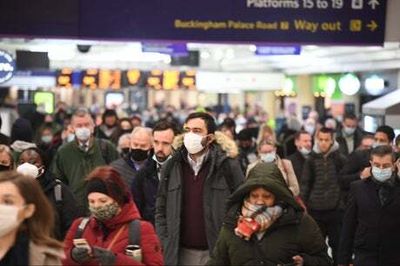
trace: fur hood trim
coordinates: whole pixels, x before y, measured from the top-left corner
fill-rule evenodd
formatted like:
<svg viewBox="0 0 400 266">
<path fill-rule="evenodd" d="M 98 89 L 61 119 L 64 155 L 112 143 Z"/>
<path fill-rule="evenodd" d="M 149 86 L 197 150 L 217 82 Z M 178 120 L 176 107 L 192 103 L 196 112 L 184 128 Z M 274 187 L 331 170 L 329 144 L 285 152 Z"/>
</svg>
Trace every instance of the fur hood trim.
<svg viewBox="0 0 400 266">
<path fill-rule="evenodd" d="M 214 132 L 215 137 L 215 141 L 212 143 L 215 143 L 220 146 L 221 149 L 226 153 L 228 157 L 232 158 L 236 158 L 238 156 L 239 152 L 238 153 L 238 148 L 234 140 L 232 140 L 227 136 L 223 133 L 219 131 Z M 180 134 L 175 137 L 172 145 L 175 150 L 177 150 L 183 146 L 183 138 L 184 134 Z"/>
</svg>

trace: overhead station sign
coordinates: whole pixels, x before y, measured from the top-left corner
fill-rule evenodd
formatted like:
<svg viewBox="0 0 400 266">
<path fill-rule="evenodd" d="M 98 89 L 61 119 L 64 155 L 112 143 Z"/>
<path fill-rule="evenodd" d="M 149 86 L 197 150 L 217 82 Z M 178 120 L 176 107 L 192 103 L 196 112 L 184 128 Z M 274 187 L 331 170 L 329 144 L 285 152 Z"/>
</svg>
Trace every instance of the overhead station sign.
<svg viewBox="0 0 400 266">
<path fill-rule="evenodd" d="M 138 40 L 147 42 L 170 41 L 171 43 L 193 41 L 283 44 L 321 44 L 344 45 L 348 44 L 369 45 L 383 44 L 384 38 L 387 0 L 225 0 L 211 1 L 193 0 L 143 1 L 121 0 L 71 0 L 62 3 L 62 10 L 50 0 L 44 0 L 34 4 L 35 16 L 23 16 L 32 5 L 26 6 L 24 0 L 5 1 L 4 10 L 8 10 L 7 18 L 0 18 L 1 26 L 0 35 L 21 35 L 95 39 L 130 40 Z M 164 51 L 173 51 L 178 47 L 156 47 Z M 54 22 L 54 18 L 64 18 L 58 24 Z"/>
</svg>

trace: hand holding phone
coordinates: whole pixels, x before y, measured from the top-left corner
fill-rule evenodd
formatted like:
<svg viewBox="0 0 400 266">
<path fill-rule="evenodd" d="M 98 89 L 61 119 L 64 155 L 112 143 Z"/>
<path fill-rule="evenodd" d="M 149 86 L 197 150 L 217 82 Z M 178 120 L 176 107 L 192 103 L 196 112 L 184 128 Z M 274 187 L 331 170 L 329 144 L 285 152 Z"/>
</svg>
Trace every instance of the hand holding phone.
<svg viewBox="0 0 400 266">
<path fill-rule="evenodd" d="M 73 243 L 75 247 L 82 248 L 84 248 L 90 251 L 91 251 L 91 247 L 90 246 L 85 238 L 79 238 L 77 239 L 73 239 Z"/>
</svg>

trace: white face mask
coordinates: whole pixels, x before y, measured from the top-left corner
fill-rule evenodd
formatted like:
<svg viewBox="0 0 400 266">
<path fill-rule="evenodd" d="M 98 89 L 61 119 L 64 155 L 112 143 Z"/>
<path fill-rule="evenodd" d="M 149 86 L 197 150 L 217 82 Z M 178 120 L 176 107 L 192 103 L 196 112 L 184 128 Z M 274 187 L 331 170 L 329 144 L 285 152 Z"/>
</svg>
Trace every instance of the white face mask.
<svg viewBox="0 0 400 266">
<path fill-rule="evenodd" d="M 43 168 L 41 167 L 40 169 L 35 165 L 25 162 L 17 167 L 16 171 L 24 175 L 30 176 L 34 178 L 36 178 L 40 176 L 43 172 Z"/>
<path fill-rule="evenodd" d="M 304 156 L 306 156 L 310 154 L 311 152 L 312 151 L 304 147 L 301 147 L 299 150 L 300 153 Z"/>
<path fill-rule="evenodd" d="M 313 125 L 306 125 L 308 124 L 304 125 L 304 130 L 310 134 L 311 135 L 313 135 L 315 130 L 315 126 Z"/>
<path fill-rule="evenodd" d="M 82 128 L 76 128 L 75 130 L 75 134 L 78 140 L 83 141 L 87 141 L 90 137 L 91 133 L 90 129 L 85 127 L 80 127 Z"/>
<path fill-rule="evenodd" d="M 195 154 L 198 153 L 204 149 L 204 147 L 202 144 L 203 136 L 190 132 L 184 134 L 184 145 L 189 153 L 191 154 Z"/>
<path fill-rule="evenodd" d="M 352 136 L 355 132 L 356 128 L 350 127 L 343 127 L 343 131 L 346 136 Z"/>
<path fill-rule="evenodd" d="M 19 210 L 19 208 L 15 206 L 9 205 L 0 204 L 0 238 L 9 233 L 13 230 L 19 226 L 18 216 Z"/>
<path fill-rule="evenodd" d="M 75 139 L 75 135 L 73 134 L 68 134 L 66 140 L 68 142 L 70 142 L 74 140 Z"/>
<path fill-rule="evenodd" d="M 276 153 L 275 152 L 271 152 L 269 153 L 260 153 L 260 159 L 264 162 L 269 163 L 274 161 L 276 157 Z"/>
</svg>

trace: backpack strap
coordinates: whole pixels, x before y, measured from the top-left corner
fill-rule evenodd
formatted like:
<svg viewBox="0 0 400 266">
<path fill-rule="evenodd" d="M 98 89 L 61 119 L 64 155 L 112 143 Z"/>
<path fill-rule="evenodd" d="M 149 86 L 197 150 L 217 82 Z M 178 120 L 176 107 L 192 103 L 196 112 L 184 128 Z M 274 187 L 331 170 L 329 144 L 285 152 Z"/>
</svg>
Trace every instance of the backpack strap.
<svg viewBox="0 0 400 266">
<path fill-rule="evenodd" d="M 90 219 L 89 217 L 84 217 L 81 221 L 75 233 L 74 239 L 81 238 L 86 227 Z"/>
<path fill-rule="evenodd" d="M 108 158 L 107 156 L 108 154 L 108 146 L 106 140 L 104 140 L 100 138 L 96 140 L 98 140 L 98 143 L 100 148 L 101 154 L 106 164 L 107 164 L 111 163 Z"/>
<path fill-rule="evenodd" d="M 136 220 L 131 221 L 129 225 L 129 245 L 136 245 L 140 246 L 141 236 L 141 229 L 140 220 L 138 219 L 134 219 Z"/>
</svg>

